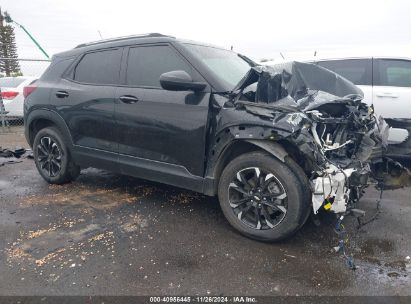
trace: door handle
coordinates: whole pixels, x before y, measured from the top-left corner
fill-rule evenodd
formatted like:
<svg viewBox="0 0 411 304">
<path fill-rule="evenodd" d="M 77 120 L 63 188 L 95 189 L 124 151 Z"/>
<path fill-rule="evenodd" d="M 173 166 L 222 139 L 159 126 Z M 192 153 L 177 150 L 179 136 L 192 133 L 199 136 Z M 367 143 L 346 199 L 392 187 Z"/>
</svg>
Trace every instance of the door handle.
<svg viewBox="0 0 411 304">
<path fill-rule="evenodd" d="M 124 103 L 130 104 L 138 102 L 140 100 L 136 97 L 131 95 L 124 95 L 118 98 Z"/>
<path fill-rule="evenodd" d="M 60 98 L 64 98 L 69 96 L 69 93 L 65 91 L 57 91 L 56 94 L 57 97 Z"/>
<path fill-rule="evenodd" d="M 376 96 L 379 97 L 385 98 L 383 97 L 392 98 L 398 98 L 399 96 L 395 94 L 387 92 L 382 92 L 384 93 L 377 93 Z"/>
</svg>

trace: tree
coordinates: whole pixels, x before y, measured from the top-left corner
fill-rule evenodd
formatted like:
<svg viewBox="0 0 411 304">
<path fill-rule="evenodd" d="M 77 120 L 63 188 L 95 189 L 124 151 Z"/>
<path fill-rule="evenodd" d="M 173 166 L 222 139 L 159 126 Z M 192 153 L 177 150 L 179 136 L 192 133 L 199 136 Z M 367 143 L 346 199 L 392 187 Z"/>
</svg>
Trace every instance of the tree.
<svg viewBox="0 0 411 304">
<path fill-rule="evenodd" d="M 9 76 L 21 75 L 20 67 L 18 59 L 17 48 L 15 40 L 14 28 L 10 25 L 3 25 L 3 15 L 0 7 L 0 72 L 4 73 Z M 9 58 L 11 59 L 4 59 Z"/>
</svg>

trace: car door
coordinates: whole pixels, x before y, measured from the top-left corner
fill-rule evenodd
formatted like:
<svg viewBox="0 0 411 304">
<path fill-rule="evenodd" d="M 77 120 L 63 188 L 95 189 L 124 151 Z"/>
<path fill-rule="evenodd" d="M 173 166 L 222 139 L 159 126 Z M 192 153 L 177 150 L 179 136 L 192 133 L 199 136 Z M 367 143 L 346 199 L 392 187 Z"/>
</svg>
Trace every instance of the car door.
<svg viewBox="0 0 411 304">
<path fill-rule="evenodd" d="M 406 118 L 411 119 L 411 60 L 389 59 L 374 59 L 374 77 L 373 98 L 375 109 L 382 113 L 385 118 Z"/>
<path fill-rule="evenodd" d="M 205 145 L 206 129 L 209 107 L 210 91 L 208 86 L 203 92 L 183 91 L 166 91 L 161 86 L 159 80 L 161 74 L 169 71 L 180 70 L 186 71 L 196 81 L 205 81 L 200 75 L 180 53 L 169 44 L 143 45 L 129 47 L 123 69 L 123 85 L 117 89 L 117 100 L 115 108 L 117 127 L 116 137 L 119 145 L 120 160 L 124 173 L 136 175 L 135 167 L 145 167 L 152 171 L 158 171 L 163 172 L 164 176 L 168 174 L 184 176 L 203 176 L 205 160 Z M 151 173 L 147 171 L 144 177 L 150 179 L 164 181 L 162 177 L 150 177 Z"/>
<path fill-rule="evenodd" d="M 410 155 L 409 148 L 411 145 L 410 137 L 411 125 L 411 109 L 410 105 L 411 99 L 411 60 L 375 58 L 374 62 L 373 77 L 374 81 L 373 92 L 373 99 L 375 107 L 383 116 L 391 127 L 388 140 L 392 144 L 397 144 L 390 147 L 392 154 Z M 396 148 L 404 149 L 401 151 Z M 399 147 L 398 144 L 404 144 Z"/>
<path fill-rule="evenodd" d="M 105 151 L 118 153 L 118 148 L 115 139 L 114 103 L 116 86 L 118 85 L 122 52 L 122 48 L 108 49 L 89 52 L 81 56 L 67 76 L 61 79 L 53 89 L 51 95 L 52 102 L 58 112 L 65 120 L 77 149 L 84 148 L 84 149 Z"/>
</svg>

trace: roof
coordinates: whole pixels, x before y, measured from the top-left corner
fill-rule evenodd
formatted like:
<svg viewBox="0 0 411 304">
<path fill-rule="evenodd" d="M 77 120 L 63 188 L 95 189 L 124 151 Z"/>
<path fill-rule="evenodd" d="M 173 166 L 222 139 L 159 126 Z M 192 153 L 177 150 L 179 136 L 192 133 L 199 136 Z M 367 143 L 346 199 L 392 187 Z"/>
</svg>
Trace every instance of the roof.
<svg viewBox="0 0 411 304">
<path fill-rule="evenodd" d="M 292 61 L 294 60 L 306 62 L 329 60 L 348 59 L 378 58 L 403 59 L 411 59 L 411 45 L 390 45 L 388 46 L 361 46 L 349 47 L 345 46 L 337 47 L 319 48 L 316 50 L 299 50 L 287 52 L 286 51 L 282 52 L 285 59 L 278 54 L 277 56 L 273 56 L 267 61 L 261 63 L 265 65 L 270 65 L 278 63 Z"/>
<path fill-rule="evenodd" d="M 53 55 L 59 57 L 65 57 L 77 55 L 86 51 L 97 49 L 102 46 L 107 47 L 117 47 L 129 44 L 145 42 L 155 43 L 160 42 L 166 42 L 175 41 L 176 39 L 175 37 L 158 33 L 151 33 L 147 34 L 135 35 L 130 36 L 118 37 L 90 42 L 81 44 L 70 50 Z"/>
<path fill-rule="evenodd" d="M 111 42 L 115 42 L 127 40 L 131 40 L 141 38 L 148 38 L 163 37 L 174 38 L 175 40 L 175 37 L 161 34 L 159 33 L 147 33 L 149 34 L 144 34 L 125 36 L 112 38 L 108 39 L 104 39 L 87 43 L 80 44 L 75 47 L 75 48 L 79 48 L 93 45 L 97 45 L 106 43 Z"/>
<path fill-rule="evenodd" d="M 153 43 L 179 42 L 183 44 L 192 44 L 216 48 L 225 50 L 225 48 L 210 44 L 191 40 L 181 39 L 177 39 L 176 37 L 168 35 L 164 35 L 159 33 L 150 33 L 146 34 L 134 35 L 128 36 L 118 37 L 107 39 L 90 42 L 77 45 L 76 47 L 70 50 L 59 53 L 52 56 L 61 57 L 69 57 L 76 56 L 83 53 L 87 51 L 91 51 L 96 50 L 102 48 L 119 47 L 136 44 Z"/>
</svg>

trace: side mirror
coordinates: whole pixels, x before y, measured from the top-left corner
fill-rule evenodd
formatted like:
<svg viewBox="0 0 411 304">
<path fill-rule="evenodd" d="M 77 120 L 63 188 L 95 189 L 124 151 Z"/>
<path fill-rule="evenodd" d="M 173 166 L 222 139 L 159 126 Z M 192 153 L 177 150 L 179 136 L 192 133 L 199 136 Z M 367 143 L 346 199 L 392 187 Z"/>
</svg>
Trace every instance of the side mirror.
<svg viewBox="0 0 411 304">
<path fill-rule="evenodd" d="M 160 83 L 163 89 L 174 91 L 187 91 L 185 90 L 199 91 L 203 90 L 208 84 L 201 82 L 194 82 L 191 77 L 187 72 L 180 70 L 175 70 L 177 71 L 172 71 L 164 73 L 160 75 Z"/>
</svg>

